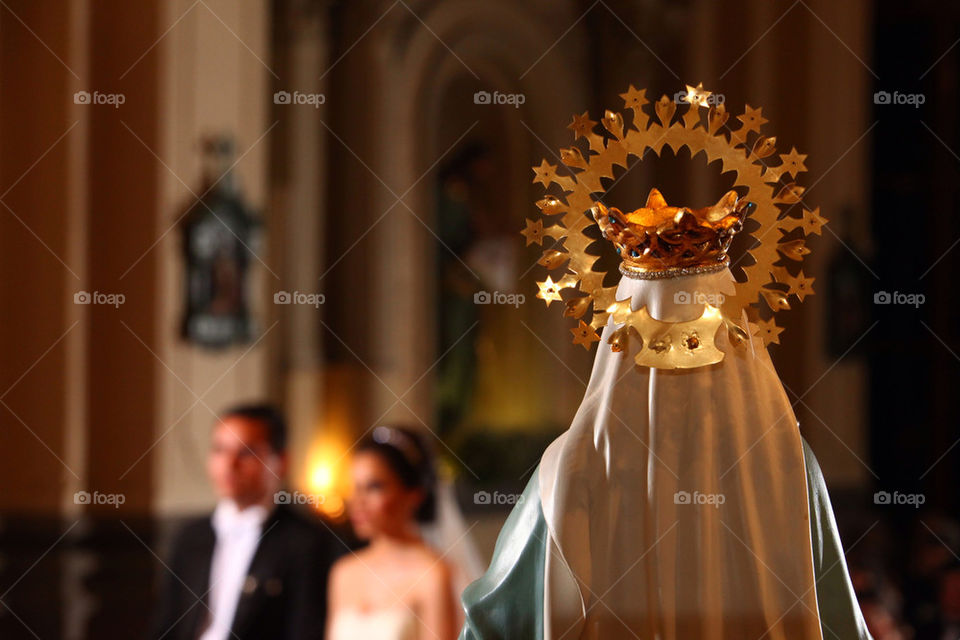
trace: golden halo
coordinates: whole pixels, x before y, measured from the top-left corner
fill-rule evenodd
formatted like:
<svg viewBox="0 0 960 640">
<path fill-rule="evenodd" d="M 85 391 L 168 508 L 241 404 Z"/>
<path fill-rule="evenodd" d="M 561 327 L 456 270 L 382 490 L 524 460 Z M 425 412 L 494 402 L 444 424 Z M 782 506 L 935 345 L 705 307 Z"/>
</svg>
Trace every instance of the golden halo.
<svg viewBox="0 0 960 640">
<path fill-rule="evenodd" d="M 804 170 L 805 155 L 792 148 L 771 166 L 777 138 L 761 135 L 762 109 L 746 106 L 735 131 L 727 126 L 729 115 L 722 102 L 706 108 L 712 94 L 700 86 L 689 87 L 681 99 L 689 106 L 679 115 L 676 101 L 664 94 L 654 105 L 653 114 L 645 112 L 646 90 L 632 87 L 620 95 L 633 114 L 631 126 L 625 129 L 623 114 L 607 110 L 601 122 L 607 135 L 598 134 L 588 112 L 574 116 L 570 126 L 576 143 L 585 138 L 588 149 L 576 145 L 559 150 L 561 162 L 569 168 L 569 175 L 557 175 L 557 167 L 544 160 L 534 168 L 534 181 L 549 189 L 553 182 L 563 190 L 562 197 L 548 195 L 536 203 L 543 217 L 526 221 L 526 242 L 542 245 L 544 235 L 556 239 L 555 248 L 546 249 L 538 262 L 550 271 L 568 267 L 557 281 L 550 276 L 538 283 L 540 299 L 565 302 L 564 316 L 580 319 L 573 330 L 574 342 L 588 348 L 600 339 L 597 333 L 613 314 L 615 322 L 625 324 L 609 341 L 614 351 L 622 350 L 631 335 L 642 341 L 637 364 L 666 368 L 687 368 L 719 361 L 724 355 L 713 346 L 713 332 L 723 324 L 735 345 L 751 334 L 761 337 L 765 344 L 779 343 L 780 329 L 772 315 L 790 307 L 789 298 L 811 296 L 813 279 L 805 277 L 799 265 L 809 252 L 805 245 L 806 236 L 819 233 L 826 220 L 819 215 L 819 207 L 792 216 L 804 190 L 793 180 Z M 721 159 L 723 172 L 736 172 L 734 187 L 746 188 L 745 198 L 757 205 L 750 218 L 760 225 L 750 233 L 755 243 L 748 251 L 755 263 L 742 267 L 746 279 L 735 283 L 735 292 L 717 308 L 707 305 L 701 318 L 685 323 L 667 323 L 652 319 L 644 308 L 631 312 L 630 301 L 615 300 L 616 286 L 603 286 L 605 272 L 592 270 L 600 255 L 586 251 L 597 240 L 584 232 L 595 223 L 588 213 L 595 201 L 593 194 L 604 194 L 602 178 L 613 178 L 614 165 L 626 168 L 630 155 L 641 159 L 648 149 L 659 155 L 666 144 L 676 153 L 686 146 L 692 158 L 703 151 L 709 164 Z M 561 297 L 563 290 L 576 290 L 585 295 Z M 559 223 L 544 227 L 544 220 L 559 215 Z M 590 311 L 590 323 L 581 319 Z M 678 342 L 695 345 L 685 349 Z M 781 237 L 770 235 L 775 228 Z"/>
</svg>

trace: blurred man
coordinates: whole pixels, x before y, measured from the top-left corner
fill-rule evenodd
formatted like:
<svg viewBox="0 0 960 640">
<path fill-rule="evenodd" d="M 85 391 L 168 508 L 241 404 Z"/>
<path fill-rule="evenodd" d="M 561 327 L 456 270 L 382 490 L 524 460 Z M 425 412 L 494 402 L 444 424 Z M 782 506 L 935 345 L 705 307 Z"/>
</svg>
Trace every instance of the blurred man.
<svg viewBox="0 0 960 640">
<path fill-rule="evenodd" d="M 269 406 L 241 406 L 225 412 L 215 426 L 207 463 L 208 475 L 220 499 L 212 515 L 187 524 L 174 542 L 152 634 L 153 638 L 171 640 L 314 640 L 324 635 L 327 572 L 342 546 L 320 522 L 295 512 L 280 492 L 287 467 L 285 422 L 280 412 Z"/>
</svg>

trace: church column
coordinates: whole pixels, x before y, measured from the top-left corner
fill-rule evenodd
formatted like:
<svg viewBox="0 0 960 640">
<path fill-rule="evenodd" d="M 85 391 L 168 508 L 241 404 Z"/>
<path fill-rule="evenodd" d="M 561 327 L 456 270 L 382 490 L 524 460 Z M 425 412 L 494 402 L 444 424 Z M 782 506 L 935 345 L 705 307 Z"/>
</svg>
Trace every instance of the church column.
<svg viewBox="0 0 960 640">
<path fill-rule="evenodd" d="M 326 3 L 307 0 L 295 0 L 277 3 L 275 32 L 279 34 L 277 46 L 279 80 L 274 83 L 276 90 L 324 96 L 318 107 L 308 105 L 274 104 L 273 111 L 278 119 L 272 165 L 274 191 L 272 200 L 278 223 L 271 237 L 273 253 L 282 260 L 279 264 L 282 281 L 276 287 L 290 292 L 323 293 L 329 288 L 319 279 L 326 262 L 327 178 L 327 154 L 329 146 L 322 120 L 326 112 L 329 87 L 321 72 L 329 63 L 328 19 Z M 309 465 L 315 462 L 317 438 L 327 438 L 335 427 L 326 420 L 324 396 L 322 347 L 324 340 L 322 323 L 329 297 L 322 306 L 294 305 L 277 309 L 282 346 L 280 350 L 281 383 L 290 425 L 291 471 L 291 477 L 295 485 L 309 480 Z"/>
</svg>

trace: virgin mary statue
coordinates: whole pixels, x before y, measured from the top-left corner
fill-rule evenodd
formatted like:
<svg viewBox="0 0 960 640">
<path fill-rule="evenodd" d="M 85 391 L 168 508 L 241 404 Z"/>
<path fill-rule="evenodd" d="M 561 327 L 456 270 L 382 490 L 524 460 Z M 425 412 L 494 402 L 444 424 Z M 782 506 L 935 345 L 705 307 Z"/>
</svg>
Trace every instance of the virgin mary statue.
<svg viewBox="0 0 960 640">
<path fill-rule="evenodd" d="M 664 329 L 623 340 L 623 325 L 613 313 L 602 331 L 600 346 L 596 356 L 585 395 L 570 427 L 546 449 L 524 492 L 501 531 L 489 570 L 461 596 L 466 618 L 460 640 L 526 639 L 755 640 L 849 640 L 870 638 L 852 588 L 825 483 L 814 454 L 800 434 L 798 422 L 764 344 L 750 335 L 739 345 L 723 330 L 710 345 L 695 330 L 735 288 L 725 251 L 751 206 L 730 193 L 715 207 L 703 210 L 667 208 L 656 191 L 644 208 L 625 216 L 616 209 L 594 208 L 594 216 L 623 259 L 616 301 L 631 300 L 625 315 L 644 309 L 649 322 Z M 637 250 L 638 225 L 659 226 L 663 240 L 694 232 L 700 250 L 670 262 L 646 260 L 652 253 Z M 718 362 L 690 368 L 663 368 L 636 364 L 639 351 L 674 350 L 678 339 L 689 349 L 709 346 L 718 350 Z"/>
</svg>

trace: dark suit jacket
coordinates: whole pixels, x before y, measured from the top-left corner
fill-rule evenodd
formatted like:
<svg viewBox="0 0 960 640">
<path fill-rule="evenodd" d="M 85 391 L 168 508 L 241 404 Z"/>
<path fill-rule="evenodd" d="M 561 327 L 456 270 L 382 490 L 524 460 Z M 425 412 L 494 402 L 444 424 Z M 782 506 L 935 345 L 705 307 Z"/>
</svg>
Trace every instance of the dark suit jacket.
<svg viewBox="0 0 960 640">
<path fill-rule="evenodd" d="M 314 640 L 323 638 L 325 621 L 327 580 L 330 566 L 345 547 L 320 521 L 299 513 L 288 505 L 278 505 L 266 520 L 241 593 L 232 627 L 231 640 Z M 216 536 L 209 516 L 188 523 L 176 538 L 162 584 L 159 603 L 150 637 L 156 640 L 196 640 L 205 627 L 209 614 L 210 570 Z"/>
</svg>

